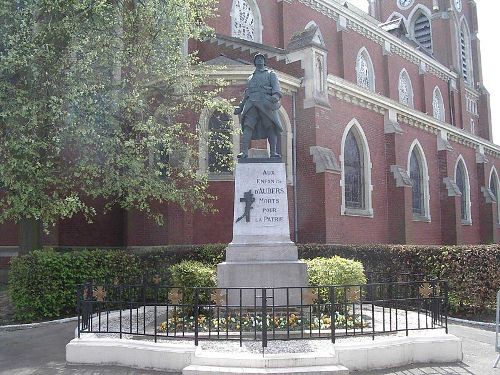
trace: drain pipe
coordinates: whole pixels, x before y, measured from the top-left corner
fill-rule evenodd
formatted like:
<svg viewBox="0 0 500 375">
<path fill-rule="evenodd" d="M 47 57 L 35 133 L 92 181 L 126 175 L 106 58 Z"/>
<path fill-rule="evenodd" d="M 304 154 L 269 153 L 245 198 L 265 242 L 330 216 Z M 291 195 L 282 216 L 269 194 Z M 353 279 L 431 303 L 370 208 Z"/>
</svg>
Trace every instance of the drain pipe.
<svg viewBox="0 0 500 375">
<path fill-rule="evenodd" d="M 296 157 L 297 149 L 296 138 L 297 132 L 296 125 L 296 93 L 292 93 L 292 120 L 293 124 L 292 143 L 292 156 L 293 162 L 292 170 L 294 202 L 294 242 L 297 243 L 298 241 L 298 214 L 297 191 L 297 155 Z"/>
</svg>

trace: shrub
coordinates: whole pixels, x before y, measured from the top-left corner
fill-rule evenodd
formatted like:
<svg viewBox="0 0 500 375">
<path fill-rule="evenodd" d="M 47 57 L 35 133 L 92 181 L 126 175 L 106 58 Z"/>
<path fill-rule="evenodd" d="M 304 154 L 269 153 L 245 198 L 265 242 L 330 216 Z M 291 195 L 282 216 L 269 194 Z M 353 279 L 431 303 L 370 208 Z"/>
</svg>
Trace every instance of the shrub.
<svg viewBox="0 0 500 375">
<path fill-rule="evenodd" d="M 306 260 L 307 265 L 308 281 L 311 286 L 355 285 L 366 284 L 366 279 L 362 263 L 358 261 L 342 258 L 338 256 L 336 256 L 329 258 L 319 257 L 314 259 Z M 329 300 L 328 292 L 328 288 L 320 288 L 320 295 L 321 299 L 324 303 Z M 338 299 L 342 299 L 344 294 L 342 289 L 337 289 L 336 298 Z"/>
<path fill-rule="evenodd" d="M 353 285 L 366 284 L 366 278 L 364 274 L 364 268 L 361 262 L 342 258 L 338 256 L 335 256 L 331 258 L 322 258 L 320 257 L 306 261 L 307 265 L 308 278 L 310 285 L 317 286 L 342 285 Z"/>
<path fill-rule="evenodd" d="M 392 276 L 404 273 L 424 275 L 449 281 L 449 299 L 452 311 L 475 314 L 480 311 L 494 308 L 496 302 L 495 297 L 496 293 L 500 288 L 500 245 L 427 246 L 409 245 L 335 245 L 308 244 L 299 246 L 299 253 L 301 257 L 308 259 L 319 257 L 329 257 L 337 255 L 348 258 L 352 258 L 362 262 L 368 275 L 379 273 Z"/>
<path fill-rule="evenodd" d="M 216 288 L 216 273 L 215 268 L 211 266 L 207 266 L 200 262 L 196 261 L 184 261 L 180 263 L 173 265 L 169 268 L 171 285 L 175 287 L 182 287 L 191 288 L 195 287 L 204 288 Z M 182 302 L 185 304 L 194 304 L 194 292 L 190 289 L 183 290 Z M 207 290 L 199 292 L 199 303 L 208 303 L 210 300 L 210 295 L 213 290 Z"/>
<path fill-rule="evenodd" d="M 34 251 L 26 255 L 12 258 L 9 276 L 9 292 L 15 308 L 15 315 L 16 319 L 23 322 L 64 316 L 73 313 L 76 305 L 76 285 L 89 281 L 104 282 L 118 276 L 123 279 L 137 279 L 140 273 L 137 260 L 134 255 L 121 251 L 83 251 L 67 253 L 60 253 L 50 250 L 48 251 Z"/>
<path fill-rule="evenodd" d="M 171 279 L 170 279 L 172 286 L 190 287 L 216 287 L 216 273 L 213 267 L 204 265 L 203 263 L 196 261 L 184 261 L 180 263 L 170 266 L 169 270 Z"/>
</svg>

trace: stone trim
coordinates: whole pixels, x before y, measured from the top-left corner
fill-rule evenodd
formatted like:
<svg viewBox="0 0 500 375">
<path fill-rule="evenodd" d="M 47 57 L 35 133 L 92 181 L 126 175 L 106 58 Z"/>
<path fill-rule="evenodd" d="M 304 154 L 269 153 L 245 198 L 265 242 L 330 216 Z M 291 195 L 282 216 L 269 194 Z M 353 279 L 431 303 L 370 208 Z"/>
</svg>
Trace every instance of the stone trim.
<svg viewBox="0 0 500 375">
<path fill-rule="evenodd" d="M 313 158 L 316 168 L 316 173 L 321 173 L 326 172 L 337 173 L 337 174 L 341 173 L 341 168 L 339 163 L 335 155 L 332 150 L 323 147 L 317 146 L 310 146 L 310 154 Z"/>
<path fill-rule="evenodd" d="M 462 194 L 460 191 L 459 187 L 457 185 L 454 180 L 449 177 L 445 177 L 443 180 L 444 185 L 445 184 L 448 191 L 448 196 L 450 197 L 461 196 Z"/>
<path fill-rule="evenodd" d="M 396 187 L 412 187 L 412 183 L 410 178 L 406 169 L 400 166 L 396 165 L 390 165 L 390 170 L 393 174 L 394 178 L 396 182 Z"/>
<path fill-rule="evenodd" d="M 495 203 L 497 202 L 496 198 L 493 193 L 489 187 L 482 186 L 481 188 L 481 192 L 482 192 L 485 199 L 485 201 L 488 205 L 490 203 Z"/>
<path fill-rule="evenodd" d="M 403 123 L 423 130 L 436 135 L 441 131 L 445 131 L 448 135 L 448 140 L 476 149 L 481 145 L 485 150 L 485 154 L 500 159 L 500 146 L 446 123 L 436 120 L 431 116 L 401 104 L 394 100 L 362 88 L 351 82 L 335 76 L 329 75 L 328 79 L 330 95 L 341 101 L 345 101 L 383 115 L 390 109 L 397 111 L 397 121 L 399 124 Z"/>
</svg>

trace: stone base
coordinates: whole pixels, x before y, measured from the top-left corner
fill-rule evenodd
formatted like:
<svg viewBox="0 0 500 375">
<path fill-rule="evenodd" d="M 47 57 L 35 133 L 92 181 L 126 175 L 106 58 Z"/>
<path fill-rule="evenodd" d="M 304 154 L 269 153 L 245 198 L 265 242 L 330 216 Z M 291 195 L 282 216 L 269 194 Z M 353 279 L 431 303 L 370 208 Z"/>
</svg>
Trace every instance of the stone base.
<svg viewBox="0 0 500 375">
<path fill-rule="evenodd" d="M 228 303 L 231 305 L 240 305 L 240 303 L 249 308 L 258 307 L 262 306 L 262 288 L 280 288 L 266 291 L 267 305 L 272 306 L 300 305 L 301 297 L 301 292 L 300 287 L 305 287 L 308 285 L 307 280 L 307 268 L 306 263 L 297 260 L 293 261 L 257 261 L 235 262 L 224 262 L 219 264 L 217 268 L 218 284 L 218 288 L 255 288 L 242 291 L 241 296 L 239 290 L 228 290 Z M 288 287 L 288 293 L 286 287 Z"/>
<path fill-rule="evenodd" d="M 151 369 L 189 374 L 218 374 L 225 373 L 234 374 L 253 373 L 270 374 L 274 373 L 285 374 L 304 373 L 304 367 L 308 367 L 306 374 L 315 374 L 325 370 L 324 365 L 331 371 L 344 370 L 343 374 L 349 373 L 347 369 L 361 371 L 424 363 L 448 363 L 462 360 L 462 341 L 455 336 L 445 334 L 440 330 L 425 332 L 410 332 L 410 337 L 394 336 L 386 336 L 378 337 L 374 340 L 347 339 L 334 345 L 328 340 L 321 340 L 321 349 L 306 353 L 283 353 L 277 354 L 247 353 L 206 351 L 191 344 L 154 342 L 114 338 L 103 338 L 92 335 L 82 335 L 81 339 L 74 338 L 66 347 L 66 360 L 68 364 L 111 365 L 125 366 L 142 369 Z"/>
<path fill-rule="evenodd" d="M 226 251 L 226 262 L 232 263 L 233 262 L 265 262 L 274 261 L 278 262 L 287 261 L 297 261 L 298 257 L 298 253 L 297 246 L 292 242 L 287 243 L 283 242 L 280 243 L 243 244 L 230 243 Z"/>
</svg>

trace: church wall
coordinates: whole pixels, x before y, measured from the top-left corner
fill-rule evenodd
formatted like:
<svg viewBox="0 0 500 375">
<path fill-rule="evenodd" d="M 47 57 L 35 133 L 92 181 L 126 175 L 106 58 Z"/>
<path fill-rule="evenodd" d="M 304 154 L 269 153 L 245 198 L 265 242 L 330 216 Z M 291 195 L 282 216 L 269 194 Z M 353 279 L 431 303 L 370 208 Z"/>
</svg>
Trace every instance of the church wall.
<svg viewBox="0 0 500 375">
<path fill-rule="evenodd" d="M 310 154 L 310 147 L 316 145 L 316 134 L 317 130 L 316 117 L 318 114 L 317 109 L 313 108 L 304 109 L 302 105 L 304 98 L 304 91 L 302 88 L 297 95 L 297 124 L 297 188 L 298 224 L 298 239 L 300 243 L 321 243 L 325 241 L 325 206 L 324 202 L 325 192 L 324 178 L 322 174 L 317 174 L 313 158 Z"/>
<path fill-rule="evenodd" d="M 169 220 L 175 220 L 174 218 L 170 218 L 170 211 L 168 205 L 156 203 L 157 204 L 153 204 L 154 209 L 164 214 L 166 223 L 162 226 L 159 226 L 154 219 L 147 217 L 146 214 L 136 210 L 131 210 L 125 213 L 125 226 L 126 230 L 124 242 L 124 246 L 134 247 L 137 246 L 148 246 L 163 245 L 168 243 L 168 229 Z"/>
<path fill-rule="evenodd" d="M 107 214 L 102 214 L 105 203 L 105 199 L 99 199 L 92 203 L 96 209 L 97 215 L 92 218 L 93 223 L 87 223 L 83 215 L 78 214 L 69 219 L 61 220 L 58 226 L 58 245 L 61 247 L 71 247 L 75 246 L 80 247 L 94 247 L 98 246 L 103 247 L 119 247 L 123 246 L 124 227 L 124 212 L 119 208 L 113 208 Z"/>
<path fill-rule="evenodd" d="M 283 16 L 283 34 L 284 46 L 285 48 L 293 36 L 297 33 L 302 32 L 310 21 L 314 21 L 318 25 L 324 40 L 325 45 L 329 52 L 328 54 L 327 67 L 328 73 L 343 77 L 342 58 L 342 49 L 341 40 L 342 36 L 340 32 L 337 32 L 337 25 L 335 21 L 303 4 L 296 1 L 290 4 L 285 1 L 283 4 L 284 9 Z"/>
<path fill-rule="evenodd" d="M 18 225 L 15 225 L 17 224 L 10 222 L 6 222 L 8 223 L 0 224 L 0 247 L 3 246 L 18 246 Z"/>
<path fill-rule="evenodd" d="M 384 125 L 382 116 L 345 102 L 338 101 L 330 96 L 330 102 L 332 106 L 332 125 L 330 131 L 332 135 L 331 148 L 336 155 L 340 155 L 342 136 L 346 127 L 353 118 L 359 122 L 367 139 L 372 166 L 371 173 L 371 183 L 373 187 L 372 199 L 374 218 L 344 215 L 340 216 L 339 227 L 326 229 L 331 232 L 338 231 L 341 243 L 382 243 L 387 241 L 387 228 L 386 175 Z M 328 208 L 335 215 L 340 215 L 341 206 Z M 341 186 L 331 186 L 330 188 L 341 192 Z"/>
<path fill-rule="evenodd" d="M 375 92 L 384 92 L 385 75 L 384 58 L 382 54 L 382 48 L 379 44 L 367 39 L 358 33 L 348 32 L 342 32 L 344 49 L 343 50 L 344 78 L 354 83 L 357 83 L 356 68 L 357 57 L 361 48 L 365 47 L 373 64 L 375 79 Z"/>
<path fill-rule="evenodd" d="M 423 112 L 428 114 L 429 116 L 433 116 L 433 95 L 435 87 L 437 86 L 441 92 L 443 101 L 445 118 L 445 123 L 451 124 L 450 113 L 450 103 L 447 83 L 443 81 L 434 75 L 426 73 L 428 74 L 420 74 L 420 80 L 424 84 L 423 97 L 424 103 Z"/>
<path fill-rule="evenodd" d="M 480 243 L 479 199 L 485 199 L 479 193 L 475 150 L 469 147 L 454 142 L 450 142 L 453 148 L 453 151 L 451 151 L 453 163 L 453 170 L 450 171 L 450 177 L 454 177 L 454 171 L 455 163 L 460 154 L 463 158 L 469 175 L 470 191 L 472 225 L 460 225 L 462 243 L 469 244 L 473 244 Z"/>
<path fill-rule="evenodd" d="M 429 195 L 430 197 L 429 206 L 431 222 L 419 221 L 412 220 L 412 201 L 411 197 L 406 203 L 405 209 L 410 215 L 410 220 L 407 224 L 408 228 L 408 232 L 407 243 L 418 244 L 437 244 L 441 243 L 441 212 L 440 187 L 442 183 L 439 176 L 437 153 L 437 144 L 436 135 L 426 132 L 410 126 L 403 126 L 404 134 L 400 135 L 400 142 L 401 146 L 399 151 L 403 162 L 402 166 L 408 170 L 408 158 L 411 145 L 416 138 L 422 147 L 427 162 L 427 166 L 429 177 Z"/>
<path fill-rule="evenodd" d="M 220 243 L 218 242 L 228 243 L 232 241 L 233 212 L 234 206 L 232 197 L 234 197 L 234 181 L 214 182 L 210 183 L 208 193 L 217 197 L 213 204 L 214 208 L 217 209 L 217 213 L 213 214 L 209 213 L 204 214 L 200 212 L 195 212 L 193 220 L 193 243 L 197 244 L 208 243 Z"/>
</svg>

